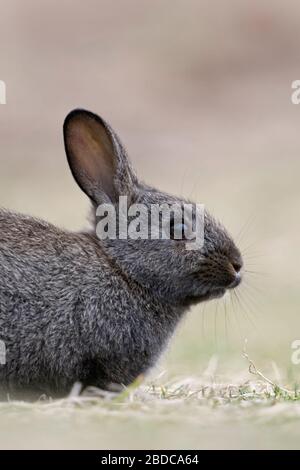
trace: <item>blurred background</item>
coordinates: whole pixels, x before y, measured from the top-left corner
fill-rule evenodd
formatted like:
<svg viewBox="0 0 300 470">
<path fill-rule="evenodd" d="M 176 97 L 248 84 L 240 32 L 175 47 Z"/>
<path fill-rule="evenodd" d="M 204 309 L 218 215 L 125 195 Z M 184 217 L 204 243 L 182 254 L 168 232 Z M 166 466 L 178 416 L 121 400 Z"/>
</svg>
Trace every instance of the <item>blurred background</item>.
<svg viewBox="0 0 300 470">
<path fill-rule="evenodd" d="M 4 207 L 44 218 L 67 229 L 76 230 L 84 227 L 89 204 L 85 196 L 74 183 L 65 158 L 62 137 L 62 124 L 67 112 L 76 107 L 85 107 L 103 116 L 119 133 L 141 178 L 167 191 L 189 197 L 205 205 L 234 235 L 245 257 L 247 272 L 237 297 L 195 307 L 179 330 L 162 362 L 154 373 L 164 370 L 170 376 L 188 376 L 201 375 L 213 358 L 217 375 L 248 378 L 248 365 L 242 355 L 246 337 L 248 354 L 262 371 L 290 386 L 300 379 L 300 367 L 291 364 L 291 341 L 300 338 L 300 253 L 299 249 L 300 165 L 300 107 L 291 103 L 292 81 L 299 79 L 300 4 L 295 0 L 280 1 L 266 0 L 217 2 L 205 0 L 126 0 L 111 2 L 107 0 L 25 0 L 0 0 L 0 77 L 7 85 L 7 105 L 0 105 L 0 204 Z M 6 446 L 14 445 L 7 436 Z"/>
</svg>

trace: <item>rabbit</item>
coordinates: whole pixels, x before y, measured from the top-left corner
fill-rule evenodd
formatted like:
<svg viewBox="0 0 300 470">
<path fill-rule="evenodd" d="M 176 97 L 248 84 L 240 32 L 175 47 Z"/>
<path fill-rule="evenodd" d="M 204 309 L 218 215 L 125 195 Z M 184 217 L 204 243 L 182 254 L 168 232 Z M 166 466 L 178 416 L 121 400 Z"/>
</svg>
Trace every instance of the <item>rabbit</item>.
<svg viewBox="0 0 300 470">
<path fill-rule="evenodd" d="M 100 239 L 97 235 L 97 206 L 108 202 L 116 208 L 120 196 L 127 196 L 128 204 L 139 203 L 148 207 L 152 204 L 182 204 L 186 201 L 153 188 L 138 179 L 117 134 L 101 117 L 87 110 L 75 109 L 65 119 L 63 130 L 66 155 L 74 179 L 91 201 L 92 213 L 92 229 L 77 233 L 60 229 L 45 221 L 4 210 L 0 210 L 0 339 L 6 347 L 6 364 L 0 364 L 0 385 L 2 398 L 51 396 L 60 397 L 67 395 L 75 382 L 108 390 L 115 384 L 121 387 L 127 386 L 154 366 L 173 334 L 178 324 L 192 305 L 222 296 L 227 290 L 236 288 L 241 281 L 243 261 L 239 250 L 225 228 L 206 211 L 204 218 L 204 244 L 200 250 L 187 250 L 182 239 Z"/>
</svg>

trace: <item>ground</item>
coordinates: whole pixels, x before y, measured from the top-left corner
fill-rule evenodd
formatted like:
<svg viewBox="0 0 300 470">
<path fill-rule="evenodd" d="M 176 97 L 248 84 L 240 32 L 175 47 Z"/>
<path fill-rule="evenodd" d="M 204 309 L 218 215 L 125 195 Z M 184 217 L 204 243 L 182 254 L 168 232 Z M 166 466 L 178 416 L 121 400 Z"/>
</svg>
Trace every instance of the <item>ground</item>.
<svg viewBox="0 0 300 470">
<path fill-rule="evenodd" d="M 298 447 L 298 423 L 300 415 L 300 394 L 294 391 L 288 391 L 255 376 L 247 381 L 234 383 L 221 383 L 219 377 L 209 377 L 209 370 L 201 378 L 186 377 L 181 380 L 163 381 L 162 377 L 144 384 L 136 383 L 119 395 L 115 395 L 88 388 L 82 396 L 78 396 L 77 384 L 68 398 L 52 402 L 42 400 L 38 403 L 13 402 L 0 405 L 1 419 L 1 429 L 7 431 L 1 435 L 1 448 L 15 448 L 17 438 L 19 448 L 94 449 L 222 449 L 292 449 Z M 10 439 L 12 429 L 14 433 L 14 440 Z M 216 363 L 213 357 L 211 362 Z"/>
</svg>

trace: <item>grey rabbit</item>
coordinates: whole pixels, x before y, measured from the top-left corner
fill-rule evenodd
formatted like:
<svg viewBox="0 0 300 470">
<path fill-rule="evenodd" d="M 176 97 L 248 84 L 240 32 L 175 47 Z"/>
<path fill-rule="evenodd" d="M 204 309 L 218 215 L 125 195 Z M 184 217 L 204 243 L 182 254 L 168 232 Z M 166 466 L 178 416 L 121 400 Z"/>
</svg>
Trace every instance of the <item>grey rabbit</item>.
<svg viewBox="0 0 300 470">
<path fill-rule="evenodd" d="M 199 250 L 187 250 L 183 241 L 172 238 L 164 240 L 126 239 L 102 240 L 96 235 L 97 208 L 100 204 L 109 202 L 117 206 L 119 196 L 126 195 L 129 203 L 156 204 L 182 204 L 186 201 L 155 189 L 137 179 L 118 136 L 102 118 L 86 110 L 76 109 L 66 116 L 64 127 L 64 144 L 69 165 L 76 182 L 92 202 L 93 228 L 84 232 L 75 233 L 59 229 L 47 222 L 4 210 L 0 210 L 0 339 L 6 350 L 6 364 L 0 364 L 0 385 L 2 398 L 46 395 L 56 397 L 67 395 L 77 380 L 85 386 L 95 386 L 109 390 L 112 384 L 126 386 L 153 366 L 164 349 L 182 317 L 193 304 L 222 296 L 227 289 L 235 288 L 242 280 L 242 256 L 227 231 L 205 211 L 204 246 Z"/>
</svg>

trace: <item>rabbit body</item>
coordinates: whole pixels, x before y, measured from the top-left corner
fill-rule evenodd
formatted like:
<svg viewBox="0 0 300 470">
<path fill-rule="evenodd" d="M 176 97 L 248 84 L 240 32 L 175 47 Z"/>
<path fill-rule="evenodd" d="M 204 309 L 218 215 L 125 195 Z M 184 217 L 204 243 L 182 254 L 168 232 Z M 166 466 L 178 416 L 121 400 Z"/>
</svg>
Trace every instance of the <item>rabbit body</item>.
<svg viewBox="0 0 300 470">
<path fill-rule="evenodd" d="M 58 229 L 49 223 L 5 211 L 0 211 L 0 263 L 2 273 L 0 277 L 0 325 L 1 339 L 6 343 L 7 365 L 0 367 L 0 383 L 6 392 L 13 394 L 19 391 L 46 393 L 53 396 L 66 394 L 75 382 L 107 388 L 113 383 L 127 385 L 153 365 L 168 338 L 172 333 L 182 312 L 181 308 L 170 307 L 159 302 L 113 266 L 96 238 L 90 233 L 69 233 Z"/>
</svg>

